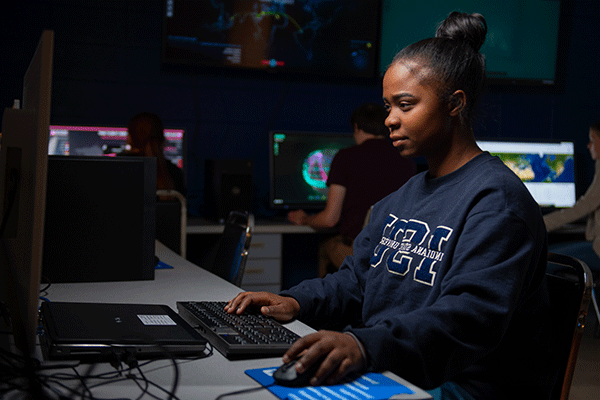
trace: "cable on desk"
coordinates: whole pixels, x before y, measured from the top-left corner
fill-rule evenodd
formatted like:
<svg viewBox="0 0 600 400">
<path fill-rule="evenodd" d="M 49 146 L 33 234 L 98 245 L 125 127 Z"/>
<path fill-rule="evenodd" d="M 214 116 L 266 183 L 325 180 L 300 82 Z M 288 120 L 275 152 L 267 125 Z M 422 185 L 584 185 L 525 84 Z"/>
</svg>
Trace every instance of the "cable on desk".
<svg viewBox="0 0 600 400">
<path fill-rule="evenodd" d="M 33 395 L 36 400 L 58 399 L 63 400 L 71 399 L 94 400 L 102 400 L 93 394 L 94 389 L 119 382 L 130 380 L 141 390 L 136 399 L 147 396 L 157 399 L 179 400 L 175 393 L 179 382 L 179 364 L 185 363 L 208 357 L 214 353 L 212 347 L 207 346 L 207 352 L 198 356 L 181 358 L 169 357 L 171 364 L 151 369 L 144 368 L 156 362 L 166 360 L 163 358 L 146 360 L 139 362 L 132 357 L 123 356 L 120 363 L 113 362 L 114 371 L 110 371 L 97 374 L 92 373 L 98 364 L 89 364 L 85 370 L 80 372 L 76 366 L 70 365 L 66 362 L 62 366 L 73 370 L 73 373 L 62 372 L 48 373 L 37 359 L 31 359 L 0 349 L 0 398 L 7 394 L 29 393 Z M 165 388 L 147 379 L 146 374 L 170 366 L 174 369 L 174 376 L 171 388 Z M 26 375 L 22 370 L 22 366 L 25 362 L 34 365 Z M 149 392 L 152 387 L 168 396 L 164 397 Z M 26 385 L 22 384 L 25 376 L 29 377 Z M 75 381 L 79 384 L 69 384 L 69 381 Z"/>
<path fill-rule="evenodd" d="M 168 399 L 180 400 L 175 394 L 176 386 L 173 386 L 170 390 L 162 387 L 147 379 L 142 369 L 143 367 L 159 360 L 149 360 L 144 363 L 129 367 L 113 371 L 92 375 L 91 371 L 96 364 L 91 364 L 85 374 L 81 374 L 75 367 L 70 368 L 74 371 L 72 374 L 62 372 L 49 375 L 44 375 L 41 377 L 44 381 L 47 387 L 62 399 L 71 399 L 78 398 L 92 400 L 100 400 L 100 398 L 93 396 L 93 389 L 119 382 L 131 380 L 139 387 L 141 392 L 135 399 L 140 399 L 146 395 L 158 399 L 163 399 L 149 392 L 150 385 L 168 395 Z M 66 383 L 68 380 L 75 380 L 81 382 L 77 388 L 73 388 Z M 59 388 L 68 393 L 68 398 L 57 389 Z M 92 380 L 101 380 L 93 385 L 88 382 Z M 171 360 L 175 368 L 177 369 L 176 360 Z M 138 372 L 139 376 L 134 373 L 134 370 Z M 175 385 L 178 380 L 174 380 Z"/>
</svg>

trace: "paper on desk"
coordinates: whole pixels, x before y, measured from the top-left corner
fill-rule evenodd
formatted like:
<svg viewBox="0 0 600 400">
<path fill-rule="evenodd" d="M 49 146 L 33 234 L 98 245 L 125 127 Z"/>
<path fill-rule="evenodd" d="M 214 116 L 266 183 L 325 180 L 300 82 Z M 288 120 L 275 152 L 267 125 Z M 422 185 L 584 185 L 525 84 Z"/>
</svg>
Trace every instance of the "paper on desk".
<svg viewBox="0 0 600 400">
<path fill-rule="evenodd" d="M 361 376 L 350 382 L 338 385 L 294 388 L 275 385 L 272 376 L 277 367 L 271 368 L 251 369 L 244 372 L 263 386 L 269 386 L 268 389 L 281 400 L 304 400 L 323 399 L 374 400 L 383 400 L 388 399 L 397 394 L 410 394 L 414 393 L 411 389 L 379 373 L 368 373 Z"/>
</svg>

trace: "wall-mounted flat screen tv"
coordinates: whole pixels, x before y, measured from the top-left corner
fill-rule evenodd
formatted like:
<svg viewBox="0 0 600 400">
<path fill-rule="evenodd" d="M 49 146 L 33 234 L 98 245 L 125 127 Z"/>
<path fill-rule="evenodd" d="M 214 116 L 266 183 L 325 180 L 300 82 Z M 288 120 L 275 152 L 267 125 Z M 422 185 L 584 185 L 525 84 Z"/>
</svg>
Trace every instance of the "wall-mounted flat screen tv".
<svg viewBox="0 0 600 400">
<path fill-rule="evenodd" d="M 391 0 L 384 0 L 382 5 L 380 72 L 384 73 L 396 53 L 407 45 L 422 39 L 434 36 L 437 25 L 453 11 L 482 14 L 485 18 L 488 26 L 486 41 L 481 49 L 486 59 L 488 80 L 491 84 L 510 85 L 554 85 L 557 80 L 557 57 L 559 45 L 559 26 L 562 2 L 558 0 L 514 0 L 492 1 L 468 0 L 422 0 L 418 2 L 411 2 L 409 7 L 405 1 Z"/>
<path fill-rule="evenodd" d="M 162 58 L 163 64 L 214 67 L 225 67 L 267 71 L 371 78 L 377 76 L 380 11 L 380 0 L 168 0 L 164 0 Z"/>
</svg>

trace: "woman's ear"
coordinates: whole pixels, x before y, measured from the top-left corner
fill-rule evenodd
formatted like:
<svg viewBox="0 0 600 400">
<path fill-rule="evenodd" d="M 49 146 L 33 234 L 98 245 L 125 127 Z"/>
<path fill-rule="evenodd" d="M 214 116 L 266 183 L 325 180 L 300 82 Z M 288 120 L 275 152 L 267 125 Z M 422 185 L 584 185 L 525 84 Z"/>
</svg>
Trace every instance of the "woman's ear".
<svg viewBox="0 0 600 400">
<path fill-rule="evenodd" d="M 459 115 L 466 105 L 466 93 L 462 90 L 457 90 L 450 96 L 449 109 L 450 115 L 454 117 L 455 116 Z"/>
</svg>

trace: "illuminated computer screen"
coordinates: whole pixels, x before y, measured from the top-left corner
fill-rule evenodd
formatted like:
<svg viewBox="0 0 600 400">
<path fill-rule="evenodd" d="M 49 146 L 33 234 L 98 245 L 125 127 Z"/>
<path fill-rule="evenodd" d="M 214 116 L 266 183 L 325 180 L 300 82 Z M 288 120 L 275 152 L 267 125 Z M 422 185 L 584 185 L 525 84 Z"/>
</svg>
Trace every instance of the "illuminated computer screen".
<svg viewBox="0 0 600 400">
<path fill-rule="evenodd" d="M 270 135 L 270 207 L 277 209 L 291 209 L 295 208 L 310 209 L 319 209 L 325 206 L 327 194 L 327 179 L 332 159 L 339 150 L 355 144 L 352 134 L 306 132 L 272 131 Z"/>
<path fill-rule="evenodd" d="M 512 170 L 519 176 L 534 198 L 541 207 L 552 207 L 561 208 L 574 206 L 576 199 L 574 142 L 531 142 L 509 141 L 490 141 L 482 140 L 477 142 L 481 148 L 497 156 Z"/>
<path fill-rule="evenodd" d="M 127 149 L 127 127 L 121 127 L 73 126 L 66 126 L 52 125 L 50 128 L 50 134 L 48 148 L 48 154 L 55 155 L 100 156 L 114 156 Z M 164 131 L 166 140 L 164 149 L 165 157 L 181 168 L 183 167 L 184 149 L 184 129 L 165 129 Z"/>
<path fill-rule="evenodd" d="M 560 69 L 557 65 L 561 48 L 560 28 L 561 8 L 565 2 L 550 0 L 505 0 L 501 2 L 473 0 L 423 0 L 409 3 L 395 0 L 384 0 L 381 24 L 381 41 L 379 71 L 383 75 L 397 52 L 406 46 L 421 39 L 433 36 L 438 23 L 442 21 L 451 11 L 474 12 L 482 14 L 486 19 L 488 30 L 486 40 L 481 49 L 481 53 L 485 56 L 488 81 L 493 84 L 514 85 L 554 85 L 560 77 Z"/>
<path fill-rule="evenodd" d="M 298 73 L 371 78 L 376 76 L 378 54 L 380 10 L 380 0 L 296 0 L 292 1 L 238 0 L 163 0 L 164 6 L 162 40 L 162 62 L 168 65 L 175 65 L 238 69 L 261 70 L 277 73 Z"/>
</svg>

